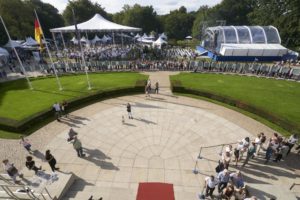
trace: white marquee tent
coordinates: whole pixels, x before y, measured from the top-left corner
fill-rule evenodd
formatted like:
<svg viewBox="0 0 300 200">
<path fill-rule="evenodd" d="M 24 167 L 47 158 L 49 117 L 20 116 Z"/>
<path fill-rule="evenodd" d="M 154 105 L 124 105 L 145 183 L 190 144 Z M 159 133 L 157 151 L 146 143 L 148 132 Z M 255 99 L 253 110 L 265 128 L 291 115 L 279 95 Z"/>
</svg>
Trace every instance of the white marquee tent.
<svg viewBox="0 0 300 200">
<path fill-rule="evenodd" d="M 39 45 L 39 43 L 31 37 L 27 37 L 25 43 L 21 44 L 24 46 L 35 46 Z"/>
<path fill-rule="evenodd" d="M 77 26 L 79 31 L 82 32 L 137 32 L 142 30 L 139 28 L 131 27 L 118 24 L 111 22 L 102 17 L 100 14 L 96 14 L 94 17 L 87 21 L 82 23 L 79 23 Z M 50 29 L 50 31 L 55 33 L 65 32 L 75 32 L 75 25 L 71 25 L 71 26 L 62 27 L 58 28 Z"/>
<path fill-rule="evenodd" d="M 165 44 L 167 44 L 167 42 L 160 37 L 154 42 L 153 43 L 154 46 L 159 46 L 160 47 Z"/>
<path fill-rule="evenodd" d="M 15 48 L 22 47 L 21 43 L 15 40 L 10 40 L 12 41 L 8 41 L 4 46 L 6 48 Z"/>
<path fill-rule="evenodd" d="M 98 42 L 102 42 L 102 41 L 96 34 L 93 40 L 91 40 L 92 45 L 93 44 L 96 44 Z"/>
</svg>

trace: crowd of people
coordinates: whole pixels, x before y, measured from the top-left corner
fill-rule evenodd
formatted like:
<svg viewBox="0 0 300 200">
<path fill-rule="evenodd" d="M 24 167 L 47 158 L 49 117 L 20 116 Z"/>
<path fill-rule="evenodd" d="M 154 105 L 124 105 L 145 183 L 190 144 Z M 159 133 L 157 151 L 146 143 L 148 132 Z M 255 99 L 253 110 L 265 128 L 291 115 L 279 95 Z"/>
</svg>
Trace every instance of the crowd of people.
<svg viewBox="0 0 300 200">
<path fill-rule="evenodd" d="M 220 160 L 216 168 L 216 175 L 213 175 L 205 177 L 205 191 L 200 196 L 200 198 L 204 199 L 207 197 L 214 198 L 213 194 L 216 187 L 218 193 L 216 196 L 219 198 L 228 200 L 232 199 L 239 200 L 257 200 L 258 198 L 254 196 L 248 197 L 249 196 L 247 188 L 242 172 L 244 167 L 246 167 L 250 159 L 260 156 L 265 159 L 264 164 L 268 164 L 271 159 L 275 163 L 283 160 L 287 158 L 291 150 L 298 142 L 298 136 L 295 134 L 291 135 L 288 139 L 286 139 L 276 133 L 272 134 L 274 135 L 268 139 L 267 139 L 264 133 L 260 133 L 254 140 L 250 140 L 250 138 L 246 137 L 239 141 L 234 147 L 231 145 L 226 146 L 222 151 Z M 229 171 L 232 162 L 237 170 L 239 166 L 241 168 L 238 170 Z M 300 153 L 300 145 L 296 146 L 297 153 Z M 239 165 L 239 161 L 241 164 Z"/>
</svg>

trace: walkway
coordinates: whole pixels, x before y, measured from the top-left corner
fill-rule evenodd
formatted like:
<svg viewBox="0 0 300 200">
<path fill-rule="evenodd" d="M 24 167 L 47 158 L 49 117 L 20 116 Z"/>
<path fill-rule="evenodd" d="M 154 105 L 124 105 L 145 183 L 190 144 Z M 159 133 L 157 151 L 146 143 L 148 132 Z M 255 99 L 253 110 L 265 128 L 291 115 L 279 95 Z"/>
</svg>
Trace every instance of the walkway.
<svg viewBox="0 0 300 200">
<path fill-rule="evenodd" d="M 207 149 L 201 153 L 204 158 L 198 162 L 200 173 L 195 175 L 193 171 L 200 147 L 235 142 L 247 136 L 254 138 L 256 134 L 262 131 L 268 134 L 274 133 L 271 129 L 241 114 L 223 107 L 204 101 L 183 97 L 173 96 L 170 91 L 168 76 L 174 73 L 164 72 L 148 73 L 153 84 L 158 80 L 161 86 L 160 95 L 152 95 L 147 98 L 143 95 L 125 96 L 96 103 L 72 113 L 69 119 L 64 119 L 62 123 L 52 122 L 29 137 L 35 147 L 43 153 L 46 149 L 50 149 L 57 160 L 62 171 L 75 173 L 77 178 L 64 199 L 78 199 L 83 200 L 92 195 L 96 198 L 103 197 L 104 200 L 134 200 L 137 193 L 138 182 L 164 182 L 174 184 L 175 200 L 188 200 L 197 199 L 196 194 L 202 191 L 205 176 L 214 174 L 221 147 Z M 243 172 L 245 179 L 255 193 L 263 199 L 272 196 L 271 192 L 276 195 L 278 199 L 292 199 L 296 196 L 287 190 L 297 177 L 295 173 L 295 169 L 289 167 L 286 162 L 274 163 L 264 167 L 262 155 L 250 162 Z M 0 140 L 1 148 L 1 157 L 8 157 L 19 165 L 24 166 L 25 151 L 14 141 Z M 87 157 L 83 159 L 77 157 L 72 145 L 66 141 L 68 131 L 71 125 L 79 134 L 79 138 L 82 142 Z M 127 117 L 126 106 L 127 102 L 131 102 L 134 119 L 130 121 Z M 36 159 L 36 163 L 41 163 L 46 170 L 50 170 L 48 164 Z M 25 167 L 23 170 L 27 176 L 33 176 Z M 126 117 L 125 124 L 122 123 L 122 115 Z M 270 188 L 278 188 L 282 190 L 271 191 Z"/>
</svg>

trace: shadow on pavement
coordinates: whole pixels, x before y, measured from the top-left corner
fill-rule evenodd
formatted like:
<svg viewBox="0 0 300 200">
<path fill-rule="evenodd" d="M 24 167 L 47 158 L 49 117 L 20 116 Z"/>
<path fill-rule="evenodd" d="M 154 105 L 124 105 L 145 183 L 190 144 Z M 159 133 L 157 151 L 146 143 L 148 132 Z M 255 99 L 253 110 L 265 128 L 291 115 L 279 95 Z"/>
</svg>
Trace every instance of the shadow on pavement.
<svg viewBox="0 0 300 200">
<path fill-rule="evenodd" d="M 105 161 L 106 160 L 111 160 L 111 158 L 107 156 L 101 151 L 97 149 L 93 149 L 83 148 L 83 150 L 86 155 L 87 156 L 82 158 L 86 160 L 87 160 L 93 163 L 97 166 L 101 167 L 102 169 L 113 170 L 118 170 L 120 169 L 113 164 L 113 163 Z"/>
<path fill-rule="evenodd" d="M 153 124 L 155 125 L 158 124 L 152 121 L 141 118 L 134 118 L 134 120 L 140 121 L 148 124 Z"/>
<path fill-rule="evenodd" d="M 271 194 L 257 189 L 250 186 L 247 187 L 250 193 L 251 194 L 255 194 L 256 197 L 260 200 L 268 200 L 272 198 L 276 199 L 276 197 L 275 196 Z"/>
</svg>

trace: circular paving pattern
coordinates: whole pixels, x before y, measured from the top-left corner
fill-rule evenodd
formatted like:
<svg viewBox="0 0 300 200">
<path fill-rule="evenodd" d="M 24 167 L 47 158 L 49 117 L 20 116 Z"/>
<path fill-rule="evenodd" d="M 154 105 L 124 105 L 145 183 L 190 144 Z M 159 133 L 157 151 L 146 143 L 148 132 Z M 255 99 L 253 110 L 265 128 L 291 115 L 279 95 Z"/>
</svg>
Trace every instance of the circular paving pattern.
<svg viewBox="0 0 300 200">
<path fill-rule="evenodd" d="M 161 95 L 146 100 L 143 96 L 125 97 L 109 100 L 90 106 L 94 113 L 87 118 L 71 115 L 70 119 L 75 119 L 81 122 L 76 124 L 79 136 L 87 156 L 83 159 L 77 157 L 71 145 L 66 142 L 68 128 L 56 137 L 48 146 L 56 157 L 62 170 L 71 171 L 79 177 L 66 195 L 66 198 L 86 199 L 91 194 L 97 194 L 108 199 L 135 199 L 139 182 L 161 182 L 174 184 L 175 199 L 186 199 L 190 196 L 195 197 L 196 192 L 199 192 L 203 184 L 203 176 L 213 174 L 219 155 L 220 147 L 206 149 L 201 153 L 205 158 L 197 164 L 201 174 L 194 175 L 193 170 L 200 147 L 234 142 L 251 134 L 240 127 L 210 112 L 209 109 L 196 107 L 186 104 L 166 102 L 166 98 L 172 98 Z M 128 119 L 126 109 L 126 102 L 131 102 L 134 119 Z M 122 116 L 125 116 L 125 123 L 122 123 Z M 98 112 L 97 107 L 101 108 Z"/>
</svg>

